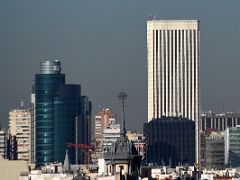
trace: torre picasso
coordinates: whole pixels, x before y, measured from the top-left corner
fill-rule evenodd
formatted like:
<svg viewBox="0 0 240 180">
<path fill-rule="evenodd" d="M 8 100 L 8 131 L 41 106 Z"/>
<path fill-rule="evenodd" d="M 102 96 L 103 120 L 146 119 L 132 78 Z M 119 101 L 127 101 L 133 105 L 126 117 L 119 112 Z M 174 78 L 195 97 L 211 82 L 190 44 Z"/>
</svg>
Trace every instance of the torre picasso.
<svg viewBox="0 0 240 180">
<path fill-rule="evenodd" d="M 199 138 L 198 129 L 200 107 L 199 96 L 199 68 L 200 54 L 199 56 L 200 37 L 199 20 L 149 20 L 147 23 L 147 52 L 148 74 L 148 123 L 153 119 L 164 117 L 180 117 L 195 121 L 196 131 L 196 152 L 198 152 L 198 142 Z M 196 159 L 198 159 L 198 153 L 196 153 Z"/>
</svg>

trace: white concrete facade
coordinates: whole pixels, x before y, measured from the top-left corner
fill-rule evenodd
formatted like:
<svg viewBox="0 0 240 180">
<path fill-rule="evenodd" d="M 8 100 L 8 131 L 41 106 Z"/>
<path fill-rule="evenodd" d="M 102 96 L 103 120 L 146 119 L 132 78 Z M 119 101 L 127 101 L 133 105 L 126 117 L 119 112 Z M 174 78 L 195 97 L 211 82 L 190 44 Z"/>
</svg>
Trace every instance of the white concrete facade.
<svg viewBox="0 0 240 180">
<path fill-rule="evenodd" d="M 199 67 L 200 57 L 199 52 L 200 46 L 200 39 L 199 20 L 149 20 L 147 23 L 147 51 L 148 73 L 148 121 L 164 116 L 179 117 L 187 118 L 196 122 L 196 152 L 198 152 L 198 142 L 199 138 L 198 129 L 200 107 L 199 96 Z M 196 153 L 196 158 L 198 161 L 198 153 Z"/>
<path fill-rule="evenodd" d="M 27 162 L 20 160 L 11 160 L 3 159 L 0 155 L 0 179 L 3 180 L 16 180 L 20 179 L 19 177 L 21 172 L 28 172 Z"/>
<path fill-rule="evenodd" d="M 227 164 L 228 164 L 229 160 L 229 129 L 228 127 L 225 131 L 224 140 L 224 152 L 225 154 L 224 159 L 224 163 Z"/>
<path fill-rule="evenodd" d="M 107 128 L 103 129 L 103 136 L 102 151 L 105 152 L 111 147 L 112 143 L 115 143 L 120 136 L 120 124 L 111 124 L 109 128 Z"/>
</svg>

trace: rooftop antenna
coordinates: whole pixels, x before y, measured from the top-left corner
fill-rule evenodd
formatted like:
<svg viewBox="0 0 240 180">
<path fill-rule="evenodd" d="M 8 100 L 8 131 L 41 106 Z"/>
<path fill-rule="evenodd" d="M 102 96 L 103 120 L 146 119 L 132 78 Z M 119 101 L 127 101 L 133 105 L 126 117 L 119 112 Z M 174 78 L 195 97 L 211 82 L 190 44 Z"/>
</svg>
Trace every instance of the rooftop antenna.
<svg viewBox="0 0 240 180">
<path fill-rule="evenodd" d="M 153 18 L 151 14 L 148 15 L 148 20 L 153 20 Z"/>
<path fill-rule="evenodd" d="M 122 107 L 122 124 L 120 130 L 120 134 L 124 136 L 125 136 L 126 132 L 125 125 L 125 114 L 124 110 L 125 106 L 125 100 L 126 100 L 128 96 L 124 91 L 122 88 L 122 92 L 119 93 L 118 98 L 120 100 L 122 104 L 121 103 Z"/>
<path fill-rule="evenodd" d="M 225 111 L 225 102 L 223 97 L 222 102 L 222 108 L 224 114 Z"/>
<path fill-rule="evenodd" d="M 15 108 L 18 109 L 18 108 L 22 108 L 24 107 L 24 92 L 22 89 L 19 93 L 19 95 L 17 95 L 16 100 Z M 19 99 L 20 101 L 20 107 L 19 106 Z"/>
<path fill-rule="evenodd" d="M 24 92 L 25 91 L 21 90 L 20 95 L 21 102 L 20 107 L 23 108 L 24 106 Z"/>
</svg>

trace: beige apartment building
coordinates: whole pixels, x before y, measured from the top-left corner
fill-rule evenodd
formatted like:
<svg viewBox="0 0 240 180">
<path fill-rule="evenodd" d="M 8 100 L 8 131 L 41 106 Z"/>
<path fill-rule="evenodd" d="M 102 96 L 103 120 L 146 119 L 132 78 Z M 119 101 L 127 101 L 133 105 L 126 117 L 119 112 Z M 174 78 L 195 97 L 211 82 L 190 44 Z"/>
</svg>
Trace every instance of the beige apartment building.
<svg viewBox="0 0 240 180">
<path fill-rule="evenodd" d="M 17 158 L 18 160 L 22 160 L 29 161 L 30 157 L 30 126 L 31 114 L 29 109 L 25 109 L 24 108 L 20 109 L 14 109 L 9 112 L 9 132 L 11 136 L 16 136 L 17 144 Z"/>
</svg>

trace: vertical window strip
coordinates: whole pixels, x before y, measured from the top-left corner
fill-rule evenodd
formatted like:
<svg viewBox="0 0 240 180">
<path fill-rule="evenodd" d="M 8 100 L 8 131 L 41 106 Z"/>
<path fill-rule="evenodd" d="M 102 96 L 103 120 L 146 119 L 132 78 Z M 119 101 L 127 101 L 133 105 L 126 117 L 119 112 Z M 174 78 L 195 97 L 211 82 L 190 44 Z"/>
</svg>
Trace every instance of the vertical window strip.
<svg viewBox="0 0 240 180">
<path fill-rule="evenodd" d="M 155 114 L 155 48 L 154 44 L 155 40 L 155 32 L 153 29 L 153 117 L 155 118 L 156 117 Z"/>
<path fill-rule="evenodd" d="M 185 86 L 186 90 L 186 98 L 185 96 L 186 100 L 186 117 L 190 118 L 189 117 L 189 106 L 190 108 L 189 103 L 189 63 L 188 65 L 189 61 L 189 43 L 188 45 L 189 40 L 188 35 L 189 31 L 187 29 L 186 31 L 186 40 L 185 44 L 186 48 L 186 62 L 185 60 L 186 64 L 186 88 Z"/>
<path fill-rule="evenodd" d="M 164 62 L 163 65 L 164 63 L 164 114 L 166 117 L 166 30 L 163 31 L 164 41 L 164 47 L 163 45 L 164 51 L 163 50 L 164 54 L 164 60 L 163 58 Z"/>
<path fill-rule="evenodd" d="M 182 99 L 183 105 L 182 109 L 183 107 L 182 117 L 185 117 L 185 57 L 184 57 L 185 55 L 184 50 L 185 52 L 184 42 L 184 38 L 185 38 L 184 34 L 184 30 L 182 30 L 182 40 L 181 38 L 182 46 L 182 80 L 183 78 L 182 85 Z"/>
<path fill-rule="evenodd" d="M 175 113 L 177 117 L 178 115 L 178 103 L 179 105 L 178 96 L 179 91 L 178 82 L 178 60 L 177 56 L 178 58 L 177 50 L 178 46 L 176 45 L 178 45 L 177 36 L 177 30 L 174 31 L 175 35 L 175 45 L 174 43 L 175 47 L 175 53 L 174 51 L 175 55 L 174 57 L 175 59 L 175 83 L 174 81 L 175 85 L 175 92 L 176 90 L 175 95 Z"/>
<path fill-rule="evenodd" d="M 162 45 L 161 47 L 162 43 L 162 32 L 163 31 L 159 30 L 159 98 L 160 110 L 159 108 L 160 113 L 159 115 L 161 118 L 162 114 L 162 75 L 161 71 L 162 65 Z"/>
<path fill-rule="evenodd" d="M 166 108 L 168 108 L 167 112 L 169 116 L 170 104 L 170 91 L 169 93 L 170 87 L 170 30 L 167 30 L 167 38 L 168 40 L 167 45 L 168 49 L 167 47 L 167 53 L 168 57 L 167 59 L 168 63 L 167 61 L 168 65 L 167 71 L 168 73 L 168 79 L 167 84 L 168 82 L 168 88 L 167 86 L 168 90 L 168 95 L 167 93 L 168 99 L 167 104 L 168 102 L 168 107 Z"/>
<path fill-rule="evenodd" d="M 156 107 L 157 105 L 156 110 L 156 114 L 158 119 L 159 117 L 159 77 L 158 79 L 159 75 L 158 62 L 159 61 L 158 52 L 158 30 L 156 30 L 156 36 L 155 40 L 156 38 L 156 44 L 155 42 L 156 48 L 156 53 L 155 64 L 156 62 L 155 66 L 156 68 L 155 67 L 156 71 Z"/>
<path fill-rule="evenodd" d="M 172 88 L 171 93 L 171 110 L 172 116 L 175 116 L 175 112 L 172 111 L 175 109 L 173 106 L 175 99 L 174 100 L 175 94 L 174 96 L 175 91 L 174 87 L 175 79 L 174 74 L 175 76 L 174 71 L 175 65 L 173 64 L 174 62 L 174 58 L 173 54 L 174 56 L 173 50 L 173 46 L 174 48 L 173 43 L 173 38 L 174 38 L 173 34 L 173 30 L 171 30 L 171 90 Z"/>
<path fill-rule="evenodd" d="M 178 30 L 178 65 L 179 77 L 178 82 L 179 94 L 178 99 L 179 97 L 179 112 L 182 116 L 182 94 L 181 96 L 182 92 L 182 82 L 181 84 L 182 78 L 182 61 L 181 50 L 182 52 L 181 43 L 181 30 Z"/>
</svg>

